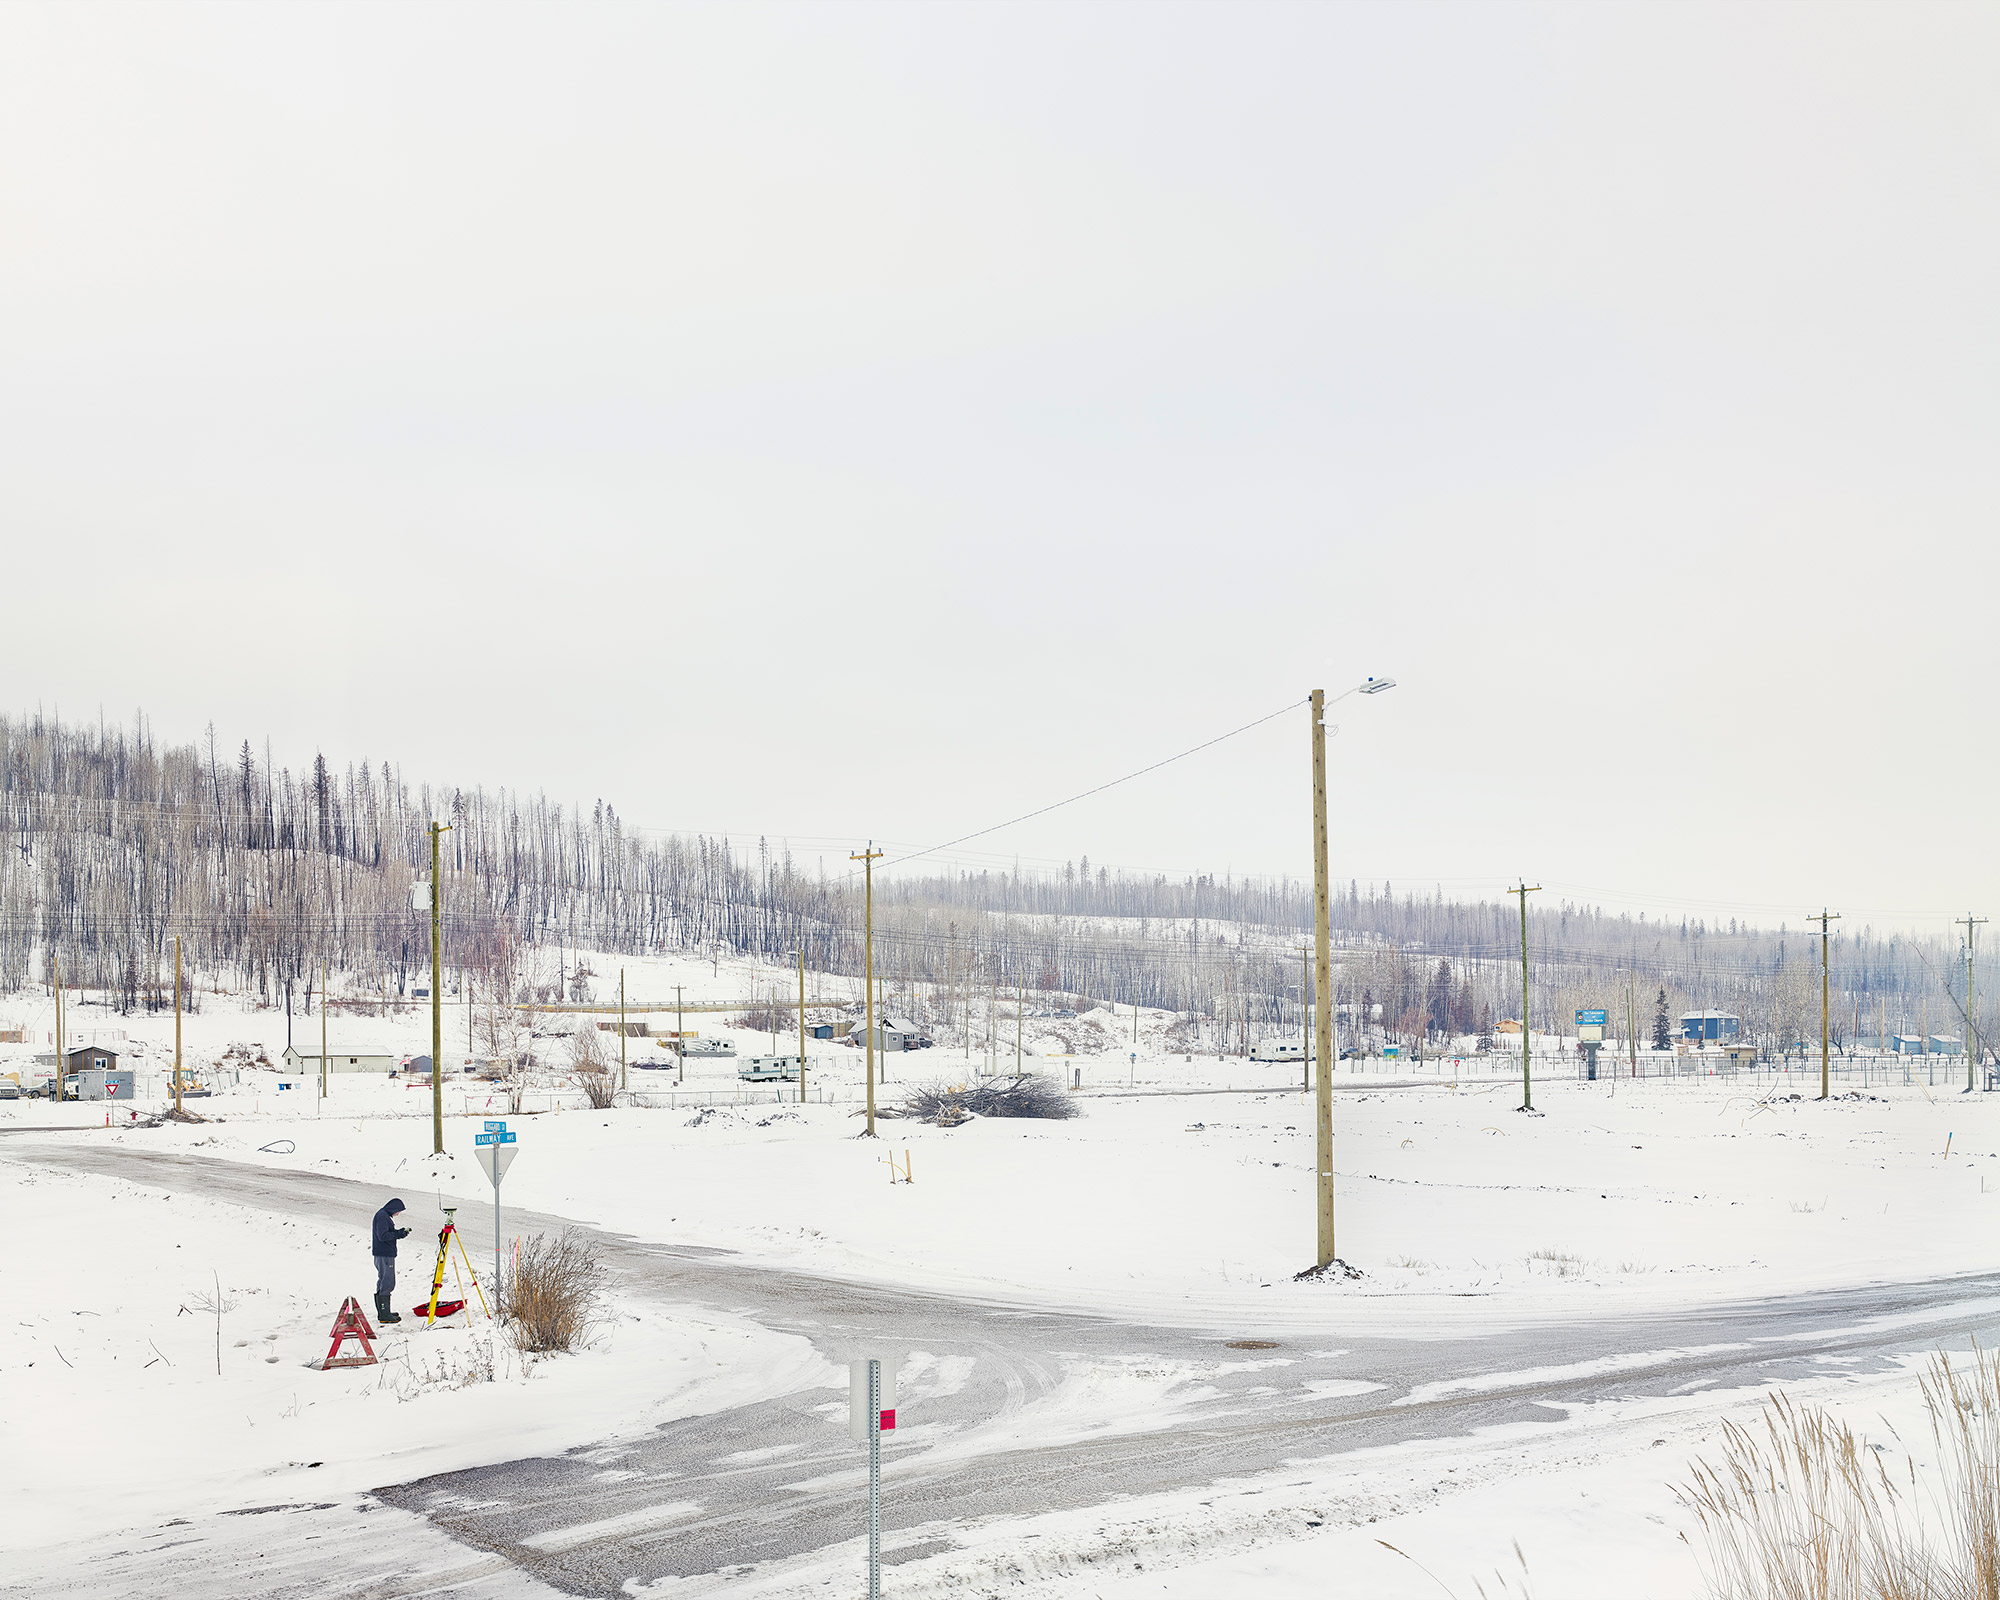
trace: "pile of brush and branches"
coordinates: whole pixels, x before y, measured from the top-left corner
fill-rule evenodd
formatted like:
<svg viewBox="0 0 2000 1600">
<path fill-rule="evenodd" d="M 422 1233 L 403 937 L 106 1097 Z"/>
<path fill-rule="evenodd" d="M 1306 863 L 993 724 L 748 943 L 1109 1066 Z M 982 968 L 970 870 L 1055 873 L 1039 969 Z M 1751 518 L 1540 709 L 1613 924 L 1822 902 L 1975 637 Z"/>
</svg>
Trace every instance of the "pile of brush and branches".
<svg viewBox="0 0 2000 1600">
<path fill-rule="evenodd" d="M 953 1126 L 972 1117 L 1065 1119 L 1080 1115 L 1079 1108 L 1058 1084 L 1044 1076 L 992 1077 L 967 1084 L 932 1083 L 913 1087 L 906 1092 L 899 1108 L 901 1115 L 943 1126 Z"/>
</svg>

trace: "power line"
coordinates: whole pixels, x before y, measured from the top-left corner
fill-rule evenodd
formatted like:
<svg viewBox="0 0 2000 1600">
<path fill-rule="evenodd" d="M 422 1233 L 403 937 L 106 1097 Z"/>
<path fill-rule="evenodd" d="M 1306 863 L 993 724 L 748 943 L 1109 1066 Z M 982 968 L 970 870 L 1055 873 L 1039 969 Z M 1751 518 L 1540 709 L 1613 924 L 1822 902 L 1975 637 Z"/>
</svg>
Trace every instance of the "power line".
<svg viewBox="0 0 2000 1600">
<path fill-rule="evenodd" d="M 909 863 L 1033 819 L 1139 778 L 1247 732 L 1295 709 L 1306 702 L 1302 700 L 1289 703 L 1275 711 L 1188 749 L 1076 794 L 999 823 L 960 836 L 885 864 L 885 869 Z"/>
</svg>

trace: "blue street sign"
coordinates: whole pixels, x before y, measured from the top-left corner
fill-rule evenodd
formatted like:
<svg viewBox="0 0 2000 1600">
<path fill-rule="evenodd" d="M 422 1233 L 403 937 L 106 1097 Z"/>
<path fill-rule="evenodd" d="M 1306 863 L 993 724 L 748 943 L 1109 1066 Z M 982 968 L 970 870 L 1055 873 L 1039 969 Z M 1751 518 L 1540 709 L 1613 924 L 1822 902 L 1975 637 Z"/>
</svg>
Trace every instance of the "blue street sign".
<svg viewBox="0 0 2000 1600">
<path fill-rule="evenodd" d="M 1606 1025 L 1608 1021 L 1607 1011 L 1603 1009 L 1579 1009 L 1574 1013 L 1577 1025 Z"/>
<path fill-rule="evenodd" d="M 475 1136 L 475 1146 L 516 1143 L 517 1139 L 515 1134 L 503 1130 L 498 1132 L 484 1132 Z"/>
<path fill-rule="evenodd" d="M 485 1120 L 483 1130 L 490 1133 L 506 1131 L 506 1124 L 504 1120 Z"/>
</svg>

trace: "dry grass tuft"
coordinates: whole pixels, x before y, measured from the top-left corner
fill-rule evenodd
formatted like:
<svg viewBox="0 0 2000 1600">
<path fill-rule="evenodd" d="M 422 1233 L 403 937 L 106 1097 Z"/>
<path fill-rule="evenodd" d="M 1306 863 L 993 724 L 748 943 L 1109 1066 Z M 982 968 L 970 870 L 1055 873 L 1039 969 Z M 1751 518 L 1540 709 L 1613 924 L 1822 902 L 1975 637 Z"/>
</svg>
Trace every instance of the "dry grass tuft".
<svg viewBox="0 0 2000 1600">
<path fill-rule="evenodd" d="M 1969 1371 L 1954 1369 L 1942 1351 L 1933 1356 L 1922 1385 L 1946 1486 L 1942 1511 L 1946 1544 L 1956 1565 L 1953 1586 L 1943 1591 L 1954 1600 L 2000 1600 L 2000 1352 L 1981 1351 L 1975 1346 Z"/>
<path fill-rule="evenodd" d="M 605 1270 L 594 1236 L 567 1229 L 555 1239 L 539 1233 L 520 1246 L 502 1307 L 517 1348 L 531 1352 L 570 1351 L 587 1342 L 597 1323 Z"/>
<path fill-rule="evenodd" d="M 1782 1393 L 1767 1400 L 1761 1431 L 1727 1424 L 1721 1465 L 1699 1462 L 1681 1498 L 1698 1517 L 1707 1547 L 1708 1590 L 1720 1600 L 2000 1600 L 2000 1358 L 1975 1348 L 1970 1371 L 1961 1371 L 1939 1352 L 1922 1382 L 1939 1456 L 1942 1531 L 1934 1537 L 1926 1524 L 1914 1463 L 1900 1477 L 1891 1477 L 1879 1451 L 1820 1408 L 1796 1409 Z"/>
</svg>

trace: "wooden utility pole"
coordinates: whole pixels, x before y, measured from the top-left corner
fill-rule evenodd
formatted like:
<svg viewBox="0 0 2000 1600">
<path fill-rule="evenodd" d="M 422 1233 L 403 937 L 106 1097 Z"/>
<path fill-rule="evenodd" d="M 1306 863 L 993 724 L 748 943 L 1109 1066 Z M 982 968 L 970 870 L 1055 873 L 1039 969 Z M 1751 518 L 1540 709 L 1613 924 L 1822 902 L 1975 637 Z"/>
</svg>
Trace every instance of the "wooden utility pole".
<svg viewBox="0 0 2000 1600">
<path fill-rule="evenodd" d="M 886 991 L 886 973 L 877 979 L 877 997 L 876 1012 L 887 1017 Z M 887 1081 L 887 1053 L 885 1043 L 879 1058 L 879 1075 L 883 1083 Z"/>
<path fill-rule="evenodd" d="M 1024 981 L 1017 979 L 1017 1044 L 1016 1077 L 1022 1076 L 1024 1064 L 1023 1039 L 1023 1021 L 1025 1009 L 1025 992 Z"/>
<path fill-rule="evenodd" d="M 802 946 L 797 953 L 799 990 L 798 1025 L 800 1074 L 799 1079 L 800 1087 L 799 1094 L 801 1104 L 806 1098 L 806 1028 L 804 1013 L 806 1005 L 805 988 L 805 972 Z"/>
<path fill-rule="evenodd" d="M 1526 886 L 1524 874 L 1522 883 L 1507 891 L 1519 895 L 1520 913 L 1522 980 L 1523 999 L 1522 1018 L 1524 1102 L 1522 1110 L 1532 1110 L 1529 951 L 1525 895 L 1530 892 L 1540 892 L 1541 886 Z"/>
<path fill-rule="evenodd" d="M 181 939 L 177 934 L 175 938 L 175 1054 L 173 1080 L 174 1108 L 177 1119 L 182 1113 L 182 1039 L 181 1016 L 182 1012 L 181 991 L 182 982 Z"/>
<path fill-rule="evenodd" d="M 323 959 L 321 965 L 322 1019 L 322 1039 L 320 1096 L 323 1101 L 328 1095 L 328 1027 L 326 981 L 326 965 Z"/>
<path fill-rule="evenodd" d="M 686 1040 L 684 1025 L 684 1009 L 682 999 L 682 986 L 676 985 L 677 1010 L 677 1086 L 684 1083 Z"/>
<path fill-rule="evenodd" d="M 1829 1040 L 1830 1036 L 1830 955 L 1829 926 L 1831 920 L 1839 920 L 1840 914 L 1831 913 L 1824 909 L 1817 917 L 1809 915 L 1805 920 L 1820 920 L 1822 924 L 1822 1087 L 1821 1100 L 1828 1100 L 1830 1096 Z"/>
<path fill-rule="evenodd" d="M 60 1102 L 65 1099 L 64 1074 L 66 1069 L 62 986 L 59 956 L 52 951 L 51 958 L 53 968 L 55 995 L 56 1051 L 55 1072 L 52 1081 L 52 1100 Z"/>
<path fill-rule="evenodd" d="M 431 983 L 433 1048 L 432 1053 L 434 1154 L 443 1154 L 442 1101 L 441 922 L 441 887 L 439 877 L 439 844 L 442 831 L 450 831 L 451 825 L 430 824 L 431 862 Z"/>
<path fill-rule="evenodd" d="M 626 1051 L 625 972 L 621 967 L 620 973 L 619 1029 L 620 1047 L 620 1088 L 623 1092 L 628 1088 Z"/>
<path fill-rule="evenodd" d="M 1315 1045 L 1319 1062 L 1315 1114 L 1316 1136 L 1316 1203 L 1317 1267 L 1323 1271 L 1336 1260 L 1334 1192 L 1334 1145 L 1332 1103 L 1332 1011 L 1326 1002 L 1331 989 L 1330 903 L 1324 725 L 1325 692 L 1316 688 L 1310 695 L 1311 768 L 1313 791 L 1313 824 L 1315 945 L 1314 950 Z"/>
<path fill-rule="evenodd" d="M 1302 1090 L 1310 1091 L 1313 1053 L 1312 1032 L 1311 946 L 1302 944 L 1300 950 L 1302 965 L 1300 994 L 1302 998 L 1301 1033 L 1302 1057 Z"/>
<path fill-rule="evenodd" d="M 875 1028 L 874 981 L 872 955 L 872 862 L 884 853 L 873 850 L 872 839 L 863 853 L 850 855 L 850 859 L 863 861 L 865 882 L 864 921 L 864 1044 L 866 1052 L 866 1117 L 865 1136 L 875 1137 Z"/>
<path fill-rule="evenodd" d="M 1636 1080 L 1636 1039 L 1635 1024 L 1636 1002 L 1636 969 L 1628 970 L 1628 1050 L 1631 1066 L 1631 1076 Z"/>
<path fill-rule="evenodd" d="M 1967 1058 L 1967 1093 L 1975 1090 L 1975 1072 L 1980 1053 L 1977 1045 L 1974 964 L 1974 934 L 1976 925 L 1987 920 L 1968 914 L 1967 918 L 1955 920 L 1967 926 L 1966 959 L 1966 1014 L 1965 1047 Z"/>
</svg>

